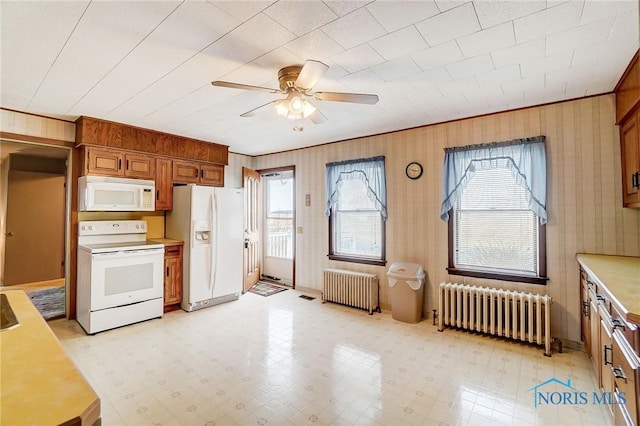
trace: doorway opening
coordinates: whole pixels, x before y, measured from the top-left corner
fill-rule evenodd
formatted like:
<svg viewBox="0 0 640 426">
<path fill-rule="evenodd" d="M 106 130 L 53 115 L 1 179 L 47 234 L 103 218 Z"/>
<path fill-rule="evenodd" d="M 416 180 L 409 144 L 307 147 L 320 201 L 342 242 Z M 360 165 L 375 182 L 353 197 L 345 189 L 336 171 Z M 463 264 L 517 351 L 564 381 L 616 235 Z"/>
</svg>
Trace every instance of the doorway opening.
<svg viewBox="0 0 640 426">
<path fill-rule="evenodd" d="M 265 170 L 261 171 L 262 188 L 264 204 L 262 219 L 263 224 L 262 241 L 262 264 L 261 279 L 281 285 L 295 287 L 295 171 L 293 167 L 272 170 Z"/>
<path fill-rule="evenodd" d="M 67 228 L 68 218 L 67 197 L 68 189 L 66 183 L 69 171 L 68 165 L 70 149 L 28 143 L 2 140 L 0 144 L 0 215 L 0 290 L 24 290 L 46 320 L 66 316 L 67 294 L 66 288 L 67 264 Z"/>
</svg>

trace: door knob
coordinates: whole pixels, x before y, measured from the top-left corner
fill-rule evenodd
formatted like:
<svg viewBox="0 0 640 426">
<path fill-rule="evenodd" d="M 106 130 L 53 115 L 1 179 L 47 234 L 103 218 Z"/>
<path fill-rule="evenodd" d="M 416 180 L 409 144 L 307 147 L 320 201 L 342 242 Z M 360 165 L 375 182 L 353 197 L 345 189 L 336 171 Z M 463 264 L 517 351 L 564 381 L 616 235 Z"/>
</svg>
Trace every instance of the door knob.
<svg viewBox="0 0 640 426">
<path fill-rule="evenodd" d="M 13 232 L 7 232 L 5 235 L 8 237 L 12 237 L 16 234 Z"/>
</svg>

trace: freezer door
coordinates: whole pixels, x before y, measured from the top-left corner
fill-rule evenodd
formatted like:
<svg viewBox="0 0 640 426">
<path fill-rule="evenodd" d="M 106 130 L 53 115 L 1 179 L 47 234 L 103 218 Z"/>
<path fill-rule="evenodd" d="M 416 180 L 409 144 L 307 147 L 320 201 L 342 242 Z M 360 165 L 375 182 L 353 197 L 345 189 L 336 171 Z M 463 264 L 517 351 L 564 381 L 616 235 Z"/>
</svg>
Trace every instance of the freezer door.
<svg viewBox="0 0 640 426">
<path fill-rule="evenodd" d="M 189 261 L 189 280 L 183 285 L 189 289 L 184 292 L 187 299 L 183 302 L 194 303 L 211 299 L 213 295 L 213 266 L 212 261 L 213 247 L 212 243 L 213 231 L 212 227 L 213 221 L 213 208 L 214 188 L 194 185 L 191 189 L 190 207 L 191 213 L 190 222 Z"/>
</svg>

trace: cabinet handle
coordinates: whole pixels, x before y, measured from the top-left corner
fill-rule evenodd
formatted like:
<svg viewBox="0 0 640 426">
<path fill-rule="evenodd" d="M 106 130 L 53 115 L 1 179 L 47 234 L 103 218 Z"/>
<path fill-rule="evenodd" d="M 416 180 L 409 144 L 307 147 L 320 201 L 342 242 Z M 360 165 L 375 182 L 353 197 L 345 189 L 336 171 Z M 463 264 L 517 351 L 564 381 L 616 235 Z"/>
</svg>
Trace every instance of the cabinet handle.
<svg viewBox="0 0 640 426">
<path fill-rule="evenodd" d="M 636 172 L 632 174 L 632 187 L 635 188 L 640 188 L 640 172 Z"/>
<path fill-rule="evenodd" d="M 204 175 L 204 171 L 202 168 L 200 171 L 200 176 L 202 179 Z"/>
<path fill-rule="evenodd" d="M 611 324 L 614 330 L 618 328 L 620 328 L 624 331 L 625 330 L 625 326 L 623 322 L 619 319 L 611 319 Z"/>
<path fill-rule="evenodd" d="M 600 294 L 596 294 L 596 300 L 600 302 L 606 302 L 606 300 L 604 296 Z"/>
<path fill-rule="evenodd" d="M 604 345 L 603 355 L 603 359 L 604 365 L 612 365 L 612 360 L 610 361 L 607 360 L 607 354 L 608 350 L 611 354 L 612 352 L 612 346 L 610 346 Z"/>
<path fill-rule="evenodd" d="M 169 268 L 167 265 L 166 270 L 166 276 L 169 277 Z"/>
<path fill-rule="evenodd" d="M 617 367 L 611 367 L 611 369 L 613 376 L 617 379 L 625 380 L 623 381 L 626 383 L 627 383 L 627 379 L 621 366 Z"/>
<path fill-rule="evenodd" d="M 159 198 L 159 190 L 157 190 L 156 193 L 156 199 L 158 202 Z"/>
<path fill-rule="evenodd" d="M 118 161 L 118 170 L 119 170 L 121 169 L 122 161 L 120 158 Z"/>
<path fill-rule="evenodd" d="M 590 301 L 583 301 L 582 304 L 582 312 L 583 316 L 588 317 L 590 317 L 589 306 Z"/>
</svg>

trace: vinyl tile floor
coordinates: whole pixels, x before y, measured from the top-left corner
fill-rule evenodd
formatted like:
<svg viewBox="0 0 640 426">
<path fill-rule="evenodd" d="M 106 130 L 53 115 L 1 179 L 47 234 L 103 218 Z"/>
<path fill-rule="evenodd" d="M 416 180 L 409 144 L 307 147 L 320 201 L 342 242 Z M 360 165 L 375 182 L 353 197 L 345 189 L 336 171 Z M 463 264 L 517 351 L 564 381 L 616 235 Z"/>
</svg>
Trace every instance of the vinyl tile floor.
<svg viewBox="0 0 640 426">
<path fill-rule="evenodd" d="M 412 425 L 611 425 L 607 406 L 594 403 L 590 396 L 597 388 L 591 364 L 584 352 L 566 349 L 547 358 L 540 347 L 449 329 L 439 333 L 429 319 L 413 325 L 394 320 L 390 312 L 369 314 L 365 311 L 298 297 L 302 293 L 292 290 L 265 297 L 246 292 L 239 300 L 194 312 L 174 311 L 156 319 L 88 336 L 75 321 L 56 320 L 49 323 L 64 347 L 100 397 L 103 425 Z M 589 400 L 564 403 L 534 401 L 535 390 L 559 394 L 567 390 L 558 383 L 549 383 L 542 389 L 532 389 L 553 377 L 587 396 Z"/>
</svg>

